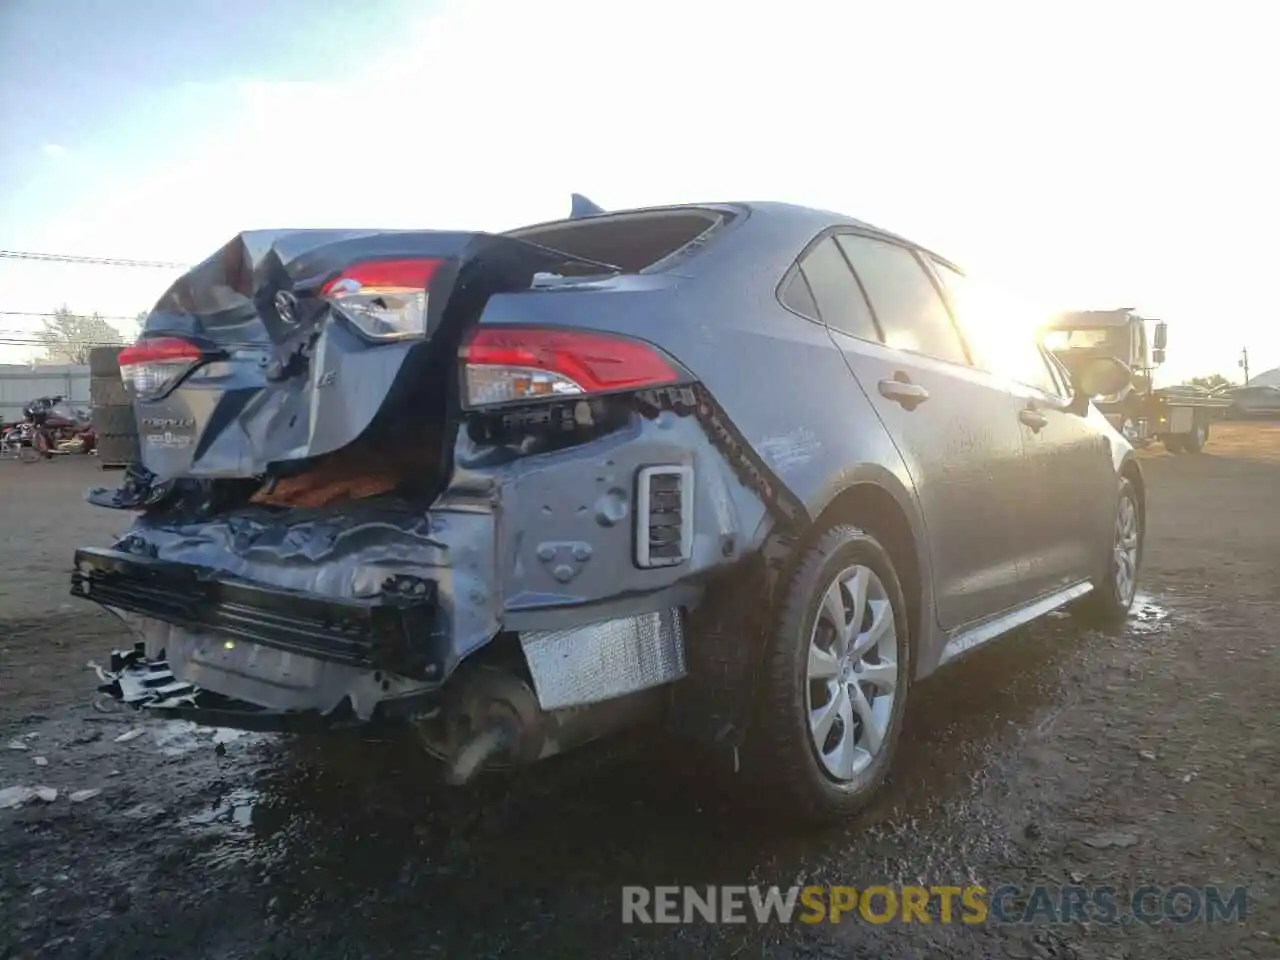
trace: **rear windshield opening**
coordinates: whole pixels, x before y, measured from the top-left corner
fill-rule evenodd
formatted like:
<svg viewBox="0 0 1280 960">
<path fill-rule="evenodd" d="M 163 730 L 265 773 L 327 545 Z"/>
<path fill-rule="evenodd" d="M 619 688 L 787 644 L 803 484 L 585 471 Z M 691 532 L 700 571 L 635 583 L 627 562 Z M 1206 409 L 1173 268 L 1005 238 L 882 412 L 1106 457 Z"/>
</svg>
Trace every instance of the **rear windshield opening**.
<svg viewBox="0 0 1280 960">
<path fill-rule="evenodd" d="M 720 211 L 686 209 L 677 211 L 651 211 L 603 216 L 577 221 L 564 221 L 510 231 L 509 235 L 558 250 L 571 255 L 614 265 L 626 273 L 638 273 L 673 255 L 729 219 L 729 215 Z"/>
</svg>

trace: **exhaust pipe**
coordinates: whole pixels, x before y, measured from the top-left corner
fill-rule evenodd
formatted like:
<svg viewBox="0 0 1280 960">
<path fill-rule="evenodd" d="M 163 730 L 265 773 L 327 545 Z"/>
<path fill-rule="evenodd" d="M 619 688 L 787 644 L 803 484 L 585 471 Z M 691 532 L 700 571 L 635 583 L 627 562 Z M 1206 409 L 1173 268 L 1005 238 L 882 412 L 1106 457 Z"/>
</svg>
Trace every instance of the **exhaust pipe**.
<svg viewBox="0 0 1280 960">
<path fill-rule="evenodd" d="M 510 752 L 518 745 L 519 737 L 509 724 L 496 722 L 487 728 L 476 733 L 459 748 L 446 770 L 445 779 L 450 785 L 459 786 L 465 785 L 487 764 Z"/>
<path fill-rule="evenodd" d="M 504 667 L 485 665 L 456 678 L 456 698 L 433 717 L 419 721 L 415 728 L 427 751 L 446 762 L 445 781 L 454 786 L 463 786 L 486 768 L 499 768 L 529 764 L 601 737 L 620 728 L 659 716 L 668 696 L 666 687 L 657 687 L 595 703 L 544 712 L 531 686 L 518 673 Z"/>
</svg>

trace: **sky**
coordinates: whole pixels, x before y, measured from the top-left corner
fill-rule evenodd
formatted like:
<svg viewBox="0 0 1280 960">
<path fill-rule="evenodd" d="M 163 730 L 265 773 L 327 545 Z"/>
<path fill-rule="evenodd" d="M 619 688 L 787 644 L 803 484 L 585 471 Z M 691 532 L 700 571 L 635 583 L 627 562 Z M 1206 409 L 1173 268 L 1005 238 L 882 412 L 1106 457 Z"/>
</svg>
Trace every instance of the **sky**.
<svg viewBox="0 0 1280 960">
<path fill-rule="evenodd" d="M 1160 380 L 1221 373 L 1237 379 L 1240 350 L 1247 345 L 1253 374 L 1280 365 L 1280 322 L 1269 282 L 1280 259 L 1280 138 L 1274 133 L 1280 62 L 1273 54 L 1274 14 L 1257 0 L 1197 4 L 1116 0 L 1052 5 L 1011 0 L 743 3 L 691 0 L 607 4 L 574 0 L 325 0 L 4 0 L 0 13 L 0 249 L 194 264 L 246 228 L 325 226 L 500 229 L 567 216 L 571 191 L 583 193 L 607 209 L 706 200 L 784 200 L 846 213 L 915 239 L 1020 296 L 1032 312 L 1126 306 L 1169 322 L 1169 356 Z M 126 318 L 150 307 L 179 270 L 72 265 L 0 258 L 0 363 L 25 360 L 32 350 L 2 341 L 25 339 L 56 306 Z"/>
</svg>

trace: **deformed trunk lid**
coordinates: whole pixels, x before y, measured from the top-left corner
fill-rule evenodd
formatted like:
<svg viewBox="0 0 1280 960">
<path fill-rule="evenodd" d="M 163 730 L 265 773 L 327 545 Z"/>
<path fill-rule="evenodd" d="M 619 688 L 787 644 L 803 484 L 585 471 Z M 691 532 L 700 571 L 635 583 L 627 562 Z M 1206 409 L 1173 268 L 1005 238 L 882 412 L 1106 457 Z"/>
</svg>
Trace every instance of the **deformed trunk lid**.
<svg viewBox="0 0 1280 960">
<path fill-rule="evenodd" d="M 270 465 L 317 457 L 345 447 L 366 433 L 383 409 L 412 404 L 447 385 L 462 332 L 492 294 L 528 288 L 539 273 L 570 275 L 610 273 L 617 269 L 514 238 L 476 232 L 336 230 L 243 232 L 181 277 L 164 293 L 146 319 L 141 337 L 181 336 L 201 344 L 217 356 L 194 370 L 174 389 L 159 399 L 135 402 L 143 465 L 161 478 L 253 477 L 265 473 Z M 363 336 L 319 295 L 320 287 L 350 265 L 367 259 L 428 258 L 443 261 L 429 283 L 425 337 L 414 340 L 374 342 Z"/>
</svg>

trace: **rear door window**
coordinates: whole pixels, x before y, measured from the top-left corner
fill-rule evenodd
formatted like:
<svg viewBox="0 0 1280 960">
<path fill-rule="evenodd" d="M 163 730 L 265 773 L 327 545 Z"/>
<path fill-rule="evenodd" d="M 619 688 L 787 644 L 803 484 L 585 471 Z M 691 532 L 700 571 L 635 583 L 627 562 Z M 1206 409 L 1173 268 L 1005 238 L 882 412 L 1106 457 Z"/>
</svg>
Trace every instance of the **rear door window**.
<svg viewBox="0 0 1280 960">
<path fill-rule="evenodd" d="M 875 340 L 879 338 L 871 312 L 854 276 L 832 237 L 827 237 L 808 250 L 800 260 L 798 273 L 803 275 L 819 319 L 837 331 L 862 339 Z M 794 285 L 794 281 L 784 293 L 784 303 L 800 312 L 805 312 L 787 301 L 786 295 Z"/>
<path fill-rule="evenodd" d="M 887 346 L 909 351 L 960 364 L 968 364 L 965 348 L 944 302 L 922 264 L 910 250 L 897 244 L 856 234 L 840 234 L 837 239 L 867 294 Z"/>
</svg>

